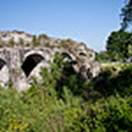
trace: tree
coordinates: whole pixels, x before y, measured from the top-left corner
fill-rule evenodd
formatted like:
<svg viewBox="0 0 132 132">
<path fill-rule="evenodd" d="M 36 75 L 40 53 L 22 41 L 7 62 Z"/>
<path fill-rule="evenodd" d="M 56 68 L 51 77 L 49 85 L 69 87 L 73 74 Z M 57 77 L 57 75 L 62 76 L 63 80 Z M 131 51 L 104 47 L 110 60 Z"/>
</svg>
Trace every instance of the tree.
<svg viewBox="0 0 132 132">
<path fill-rule="evenodd" d="M 101 51 L 100 53 L 96 53 L 96 60 L 100 62 L 106 62 L 110 61 L 110 57 L 107 51 Z"/>
<path fill-rule="evenodd" d="M 40 44 L 38 40 L 37 36 L 33 35 L 32 42 L 34 45 L 35 46 L 39 46 Z"/>
<path fill-rule="evenodd" d="M 121 19 L 122 19 L 121 26 L 121 30 L 123 30 L 123 31 L 127 29 L 130 23 L 132 23 L 132 0 L 128 0 L 126 5 L 122 8 Z"/>
<path fill-rule="evenodd" d="M 21 37 L 19 40 L 20 45 L 24 45 L 24 41 Z"/>
<path fill-rule="evenodd" d="M 4 46 L 3 45 L 2 39 L 0 37 L 0 47 Z"/>
<path fill-rule="evenodd" d="M 125 61 L 131 57 L 132 55 L 132 50 L 131 52 L 132 48 L 131 49 L 132 45 L 132 33 L 124 31 L 119 31 L 115 32 L 112 32 L 110 36 L 108 37 L 107 46 L 106 48 L 109 54 L 112 59 L 117 61 L 118 60 Z"/>
<path fill-rule="evenodd" d="M 12 37 L 9 41 L 9 46 L 13 47 L 15 44 L 15 42 L 13 38 Z"/>
</svg>

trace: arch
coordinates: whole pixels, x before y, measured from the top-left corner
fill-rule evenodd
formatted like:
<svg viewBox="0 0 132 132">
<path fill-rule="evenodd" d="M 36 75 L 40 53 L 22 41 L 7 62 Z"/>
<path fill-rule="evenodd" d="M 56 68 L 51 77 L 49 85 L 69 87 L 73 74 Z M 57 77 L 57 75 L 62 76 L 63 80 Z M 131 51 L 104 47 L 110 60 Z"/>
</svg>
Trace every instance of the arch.
<svg viewBox="0 0 132 132">
<path fill-rule="evenodd" d="M 0 71 L 2 69 L 5 64 L 6 66 L 6 62 L 2 59 L 0 57 Z"/>
<path fill-rule="evenodd" d="M 21 67 L 23 70 L 26 76 L 28 77 L 34 68 L 43 60 L 44 60 L 43 56 L 37 53 L 33 53 L 35 54 L 30 54 L 30 55 L 26 57 Z"/>
<path fill-rule="evenodd" d="M 76 64 L 77 64 L 77 62 L 75 58 L 70 54 L 66 53 L 68 52 L 63 52 L 62 55 L 65 60 L 66 61 L 73 65 Z"/>
<path fill-rule="evenodd" d="M 86 57 L 86 54 L 84 52 L 80 52 L 79 55 L 82 56 Z"/>
<path fill-rule="evenodd" d="M 27 57 L 34 54 L 37 54 L 43 57 L 44 58 L 45 58 L 44 53 L 44 51 L 43 53 L 40 49 L 38 50 L 29 50 L 27 53 L 26 51 L 23 57 L 23 61 L 26 60 Z"/>
</svg>

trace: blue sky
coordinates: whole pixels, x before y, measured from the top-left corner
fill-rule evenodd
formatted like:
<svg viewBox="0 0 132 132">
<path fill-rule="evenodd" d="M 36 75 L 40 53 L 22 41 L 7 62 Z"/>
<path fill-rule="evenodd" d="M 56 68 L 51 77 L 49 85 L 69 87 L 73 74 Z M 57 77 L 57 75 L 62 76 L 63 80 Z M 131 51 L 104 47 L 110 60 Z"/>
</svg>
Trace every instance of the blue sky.
<svg viewBox="0 0 132 132">
<path fill-rule="evenodd" d="M 104 49 L 105 45 L 106 39 L 112 30 L 113 31 L 118 30 L 120 26 L 120 18 L 119 16 L 120 12 L 125 0 L 0 0 L 0 30 L 13 30 L 15 29 L 24 31 L 35 34 L 45 33 L 51 36 L 61 38 L 71 38 L 75 40 L 82 41 L 88 44 L 88 46 L 96 50 L 97 51 Z"/>
</svg>

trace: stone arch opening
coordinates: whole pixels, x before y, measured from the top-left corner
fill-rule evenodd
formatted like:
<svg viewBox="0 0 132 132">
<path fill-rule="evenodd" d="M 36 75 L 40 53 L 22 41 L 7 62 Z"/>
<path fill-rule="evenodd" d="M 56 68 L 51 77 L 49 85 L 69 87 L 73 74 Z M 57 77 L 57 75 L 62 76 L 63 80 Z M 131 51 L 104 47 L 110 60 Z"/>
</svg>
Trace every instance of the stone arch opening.
<svg viewBox="0 0 132 132">
<path fill-rule="evenodd" d="M 65 52 L 63 52 L 62 55 L 65 60 L 65 61 L 69 62 L 72 66 L 73 65 L 77 64 L 77 62 L 74 57 L 74 60 L 71 55 Z"/>
<path fill-rule="evenodd" d="M 71 60 L 72 60 L 72 58 L 68 53 L 64 52 L 62 54 L 63 57 L 68 59 Z"/>
<path fill-rule="evenodd" d="M 2 59 L 0 57 L 0 71 L 6 64 L 6 62 Z"/>
<path fill-rule="evenodd" d="M 35 53 L 34 54 L 28 55 L 22 65 L 23 66 L 21 66 L 26 76 L 28 77 L 34 68 L 43 60 L 44 60 L 43 56 L 39 54 Z"/>
</svg>

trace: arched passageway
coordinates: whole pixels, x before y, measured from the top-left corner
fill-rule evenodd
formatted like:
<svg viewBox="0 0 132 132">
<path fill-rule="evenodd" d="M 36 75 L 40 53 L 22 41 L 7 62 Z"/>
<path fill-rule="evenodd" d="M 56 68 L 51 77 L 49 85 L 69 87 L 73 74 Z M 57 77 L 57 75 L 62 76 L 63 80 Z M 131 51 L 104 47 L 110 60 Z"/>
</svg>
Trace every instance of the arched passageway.
<svg viewBox="0 0 132 132">
<path fill-rule="evenodd" d="M 32 54 L 28 56 L 27 57 L 23 63 L 22 66 L 22 68 L 27 77 L 29 76 L 32 71 L 44 58 L 40 55 L 36 53 L 34 54 Z"/>
<path fill-rule="evenodd" d="M 64 61 L 68 62 L 72 65 L 78 64 L 77 63 L 77 61 L 71 57 L 72 56 L 67 53 L 64 52 L 61 54 L 64 60 Z"/>
<path fill-rule="evenodd" d="M 6 65 L 6 62 L 2 59 L 0 57 L 0 71 L 3 67 L 4 66 Z"/>
</svg>

